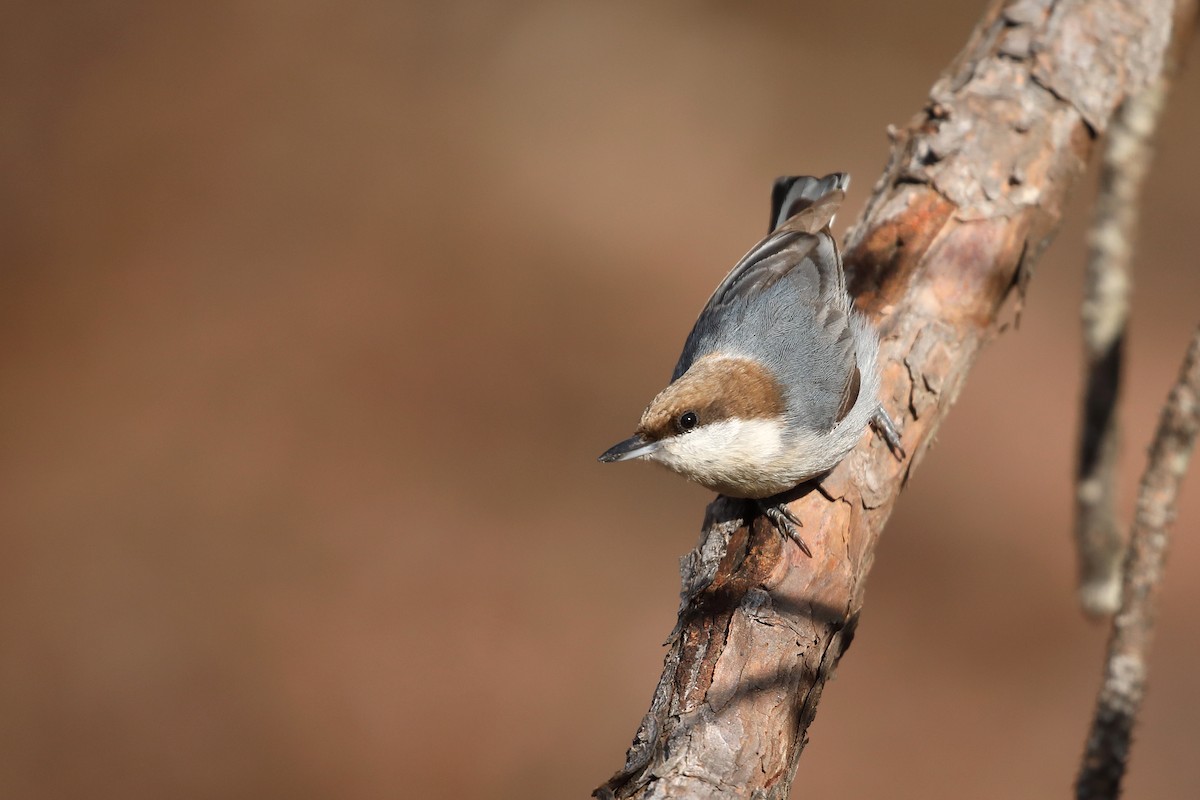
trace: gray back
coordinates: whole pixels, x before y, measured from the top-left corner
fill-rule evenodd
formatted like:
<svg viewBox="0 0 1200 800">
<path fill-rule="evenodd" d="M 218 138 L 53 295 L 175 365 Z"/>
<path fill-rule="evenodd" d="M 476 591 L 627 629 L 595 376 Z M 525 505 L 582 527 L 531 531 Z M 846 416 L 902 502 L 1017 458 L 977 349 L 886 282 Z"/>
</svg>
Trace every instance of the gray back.
<svg viewBox="0 0 1200 800">
<path fill-rule="evenodd" d="M 855 365 L 854 341 L 850 325 L 851 305 L 837 248 L 827 226 L 837 202 L 827 215 L 820 215 L 821 230 L 814 232 L 812 214 L 796 213 L 750 251 L 733 269 L 710 298 L 688 337 L 672 377 L 672 382 L 682 376 L 698 358 L 713 353 L 751 357 L 770 368 L 785 389 L 785 400 L 791 421 L 817 431 L 831 429 Z M 802 184 L 797 191 L 813 191 L 810 184 Z M 801 205 L 800 212 L 816 204 Z"/>
</svg>

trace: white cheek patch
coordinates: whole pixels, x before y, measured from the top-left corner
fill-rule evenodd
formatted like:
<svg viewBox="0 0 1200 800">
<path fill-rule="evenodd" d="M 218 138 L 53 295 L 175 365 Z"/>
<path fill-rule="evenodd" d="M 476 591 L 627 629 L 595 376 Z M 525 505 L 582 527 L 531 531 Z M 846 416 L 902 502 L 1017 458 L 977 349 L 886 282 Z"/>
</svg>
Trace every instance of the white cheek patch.
<svg viewBox="0 0 1200 800">
<path fill-rule="evenodd" d="M 734 487 L 751 487 L 770 477 L 772 465 L 777 463 L 783 449 L 780 423 L 773 420 L 752 420 L 730 419 L 699 427 L 693 431 L 663 440 L 661 448 L 651 456 L 668 468 L 704 485 L 728 492 Z"/>
<path fill-rule="evenodd" d="M 777 454 L 781 446 L 779 424 L 773 421 L 729 419 L 700 427 L 690 433 L 674 437 L 664 443 L 664 449 L 671 451 L 686 459 L 708 460 L 714 458 L 738 459 L 757 458 L 769 458 Z"/>
</svg>

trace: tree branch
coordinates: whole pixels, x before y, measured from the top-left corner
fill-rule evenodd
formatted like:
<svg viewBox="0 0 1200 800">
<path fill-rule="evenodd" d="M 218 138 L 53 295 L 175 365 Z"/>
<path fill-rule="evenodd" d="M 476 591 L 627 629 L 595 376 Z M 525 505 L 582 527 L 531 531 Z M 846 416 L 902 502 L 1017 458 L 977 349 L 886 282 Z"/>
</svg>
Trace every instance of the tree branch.
<svg viewBox="0 0 1200 800">
<path fill-rule="evenodd" d="M 1076 511 L 1075 530 L 1079 568 L 1079 594 L 1082 607 L 1091 617 L 1112 614 L 1119 607 L 1121 582 L 1120 564 L 1125 549 L 1116 515 L 1115 477 L 1119 445 L 1118 405 L 1124 354 L 1135 241 L 1138 225 L 1142 186 L 1153 161 L 1153 141 L 1185 38 L 1177 33 L 1189 31 L 1194 24 L 1195 2 L 1183 0 L 1177 3 L 1176 34 L 1162 74 L 1141 91 L 1130 94 L 1118 108 L 1106 136 L 1100 174 L 1100 188 L 1088 237 L 1089 253 L 1082 310 L 1085 369 L 1085 382 L 1076 477 Z"/>
<path fill-rule="evenodd" d="M 748 529 L 741 519 L 742 504 L 719 497 L 710 507 L 697 548 L 682 560 L 682 602 L 658 687 L 621 770 L 594 793 L 600 798 L 752 796 L 758 798 L 786 798 L 825 682 L 852 639 L 876 542 L 913 465 L 920 462 L 1007 298 L 1020 296 L 1034 263 L 1061 219 L 1065 197 L 1083 170 L 1097 134 L 1104 129 L 1118 103 L 1159 76 L 1170 31 L 1170 1 L 1106 0 L 1024 1 L 992 4 L 964 50 L 933 88 L 929 105 L 904 130 L 894 130 L 891 159 L 846 250 L 860 307 L 880 318 L 885 406 L 900 423 L 911 460 L 901 464 L 872 436 L 818 485 L 802 487 L 790 509 L 801 519 L 814 558 L 808 559 L 760 521 Z"/>
<path fill-rule="evenodd" d="M 1078 800 L 1107 800 L 1117 797 L 1128 757 L 1132 728 L 1144 694 L 1149 646 L 1151 641 L 1156 601 L 1168 542 L 1168 525 L 1174 518 L 1177 493 L 1200 429 L 1200 329 L 1196 329 L 1187 352 L 1177 384 L 1170 393 L 1150 451 L 1149 462 L 1140 485 L 1135 522 L 1125 563 L 1121 607 L 1113 622 L 1104 675 L 1076 789 Z"/>
</svg>

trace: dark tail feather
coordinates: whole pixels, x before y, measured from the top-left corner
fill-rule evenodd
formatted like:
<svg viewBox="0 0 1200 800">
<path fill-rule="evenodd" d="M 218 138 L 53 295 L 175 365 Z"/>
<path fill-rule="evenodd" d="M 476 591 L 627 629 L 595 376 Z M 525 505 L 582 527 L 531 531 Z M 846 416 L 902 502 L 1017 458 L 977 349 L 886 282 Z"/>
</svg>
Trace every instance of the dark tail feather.
<svg viewBox="0 0 1200 800">
<path fill-rule="evenodd" d="M 772 206 L 769 234 L 793 216 L 817 204 L 817 202 L 837 191 L 837 196 L 831 199 L 831 210 L 826 221 L 817 228 L 820 229 L 832 222 L 833 214 L 848 187 L 850 178 L 848 173 L 831 173 L 819 179 L 812 176 L 783 176 L 775 181 L 772 192 Z"/>
</svg>

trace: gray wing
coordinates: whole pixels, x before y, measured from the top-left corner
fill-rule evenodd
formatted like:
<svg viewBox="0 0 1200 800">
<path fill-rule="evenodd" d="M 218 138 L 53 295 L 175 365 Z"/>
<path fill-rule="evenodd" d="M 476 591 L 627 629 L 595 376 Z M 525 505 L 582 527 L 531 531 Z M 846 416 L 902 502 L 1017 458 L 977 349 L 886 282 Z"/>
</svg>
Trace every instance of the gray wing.
<svg viewBox="0 0 1200 800">
<path fill-rule="evenodd" d="M 844 194 L 844 176 L 838 175 L 819 180 L 812 178 L 785 179 L 793 182 L 781 213 L 792 212 L 775 230 L 749 251 L 732 269 L 706 304 L 687 340 L 671 381 L 683 375 L 698 358 L 713 352 L 751 356 L 764 361 L 786 380 L 789 407 L 815 427 L 831 427 L 854 402 L 849 393 L 857 394 L 854 341 L 850 325 L 851 307 L 839 253 L 827 226 Z"/>
</svg>

